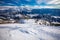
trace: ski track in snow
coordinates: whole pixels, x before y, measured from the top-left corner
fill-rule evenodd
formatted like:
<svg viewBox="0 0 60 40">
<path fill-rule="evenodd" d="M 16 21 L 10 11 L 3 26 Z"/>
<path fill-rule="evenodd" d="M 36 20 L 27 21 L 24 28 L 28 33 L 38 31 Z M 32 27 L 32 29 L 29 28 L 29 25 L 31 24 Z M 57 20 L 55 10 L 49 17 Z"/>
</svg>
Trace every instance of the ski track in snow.
<svg viewBox="0 0 60 40">
<path fill-rule="evenodd" d="M 4 26 L 0 25 L 0 40 L 60 40 L 60 27 L 50 26 L 41 25 L 31 24 L 21 24 L 17 25 L 16 23 L 15 27 L 13 23 L 10 27 L 10 23 L 9 26 Z M 5 25 L 7 25 L 6 23 Z M 13 28 L 13 26 L 14 26 L 14 27 Z"/>
</svg>

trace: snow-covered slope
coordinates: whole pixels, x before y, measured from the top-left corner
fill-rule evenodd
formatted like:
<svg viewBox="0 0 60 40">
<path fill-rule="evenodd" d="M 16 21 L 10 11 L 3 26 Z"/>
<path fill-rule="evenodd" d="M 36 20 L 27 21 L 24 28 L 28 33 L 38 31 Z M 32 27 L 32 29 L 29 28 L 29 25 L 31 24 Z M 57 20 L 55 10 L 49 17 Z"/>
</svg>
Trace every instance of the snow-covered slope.
<svg viewBox="0 0 60 40">
<path fill-rule="evenodd" d="M 30 24 L 32 23 L 28 24 L 24 23 L 26 24 L 20 24 L 16 23 L 14 24 L 0 24 L 0 40 L 60 40 L 60 27 L 50 26 L 41 25 L 35 24 Z"/>
</svg>

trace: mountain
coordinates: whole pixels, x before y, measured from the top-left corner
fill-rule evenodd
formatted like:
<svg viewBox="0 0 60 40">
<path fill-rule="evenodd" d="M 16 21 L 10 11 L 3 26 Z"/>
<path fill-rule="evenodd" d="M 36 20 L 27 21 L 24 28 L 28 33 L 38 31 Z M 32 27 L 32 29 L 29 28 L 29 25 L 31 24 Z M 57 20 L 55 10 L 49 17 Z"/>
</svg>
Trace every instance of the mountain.
<svg viewBox="0 0 60 40">
<path fill-rule="evenodd" d="M 60 9 L 56 9 L 48 8 L 39 8 L 41 9 L 37 8 L 32 8 L 27 6 L 27 7 L 22 6 L 22 7 L 15 6 L 11 6 L 1 7 L 0 5 L 0 16 L 1 14 L 3 18 L 4 16 L 4 15 L 8 17 L 9 18 L 13 18 L 11 19 L 19 18 L 17 19 L 22 18 L 28 18 L 41 19 L 48 20 L 49 21 L 50 20 L 59 21 L 60 22 L 59 20 L 60 18 L 56 18 L 50 16 L 59 16 L 60 17 Z M 19 16 L 16 16 L 17 15 Z M 58 20 L 56 20 L 56 19 L 57 19 Z"/>
<path fill-rule="evenodd" d="M 53 8 L 36 8 L 35 6 L 35 8 L 27 6 L 3 6 L 5 7 L 1 6 L 3 7 L 0 6 L 0 13 L 5 13 L 9 12 L 10 13 L 15 13 L 15 12 L 19 13 L 19 12 L 23 14 L 48 14 L 56 16 L 60 16 L 60 9 L 55 8 L 57 9 Z"/>
</svg>

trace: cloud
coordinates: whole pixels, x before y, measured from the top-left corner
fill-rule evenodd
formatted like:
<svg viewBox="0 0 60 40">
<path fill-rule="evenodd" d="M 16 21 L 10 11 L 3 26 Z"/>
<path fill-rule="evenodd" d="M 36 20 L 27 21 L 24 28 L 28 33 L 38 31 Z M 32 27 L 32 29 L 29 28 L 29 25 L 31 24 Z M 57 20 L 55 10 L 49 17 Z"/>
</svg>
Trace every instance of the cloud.
<svg viewBox="0 0 60 40">
<path fill-rule="evenodd" d="M 5 3 L 8 5 L 15 5 L 17 4 L 9 3 Z"/>
<path fill-rule="evenodd" d="M 36 0 L 37 5 L 38 4 L 42 4 L 40 3 L 48 4 L 46 3 L 51 1 L 52 0 Z"/>
<path fill-rule="evenodd" d="M 50 1 L 46 4 L 60 4 L 60 0 L 51 0 L 53 1 Z"/>
<path fill-rule="evenodd" d="M 22 1 L 18 0 L 11 0 L 11 1 L 16 3 L 17 4 Z"/>
<path fill-rule="evenodd" d="M 60 0 L 36 0 L 36 3 L 40 5 L 42 3 L 49 5 L 51 4 L 52 5 L 58 5 L 59 4 L 60 6 Z"/>
<path fill-rule="evenodd" d="M 52 6 L 36 6 L 38 5 L 34 6 L 34 8 L 40 9 L 43 8 L 55 8 Z"/>
<path fill-rule="evenodd" d="M 44 1 L 40 0 L 36 0 L 37 5 L 38 4 L 40 4 Z"/>
<path fill-rule="evenodd" d="M 58 9 L 60 9 L 60 5 L 55 6 L 53 5 L 49 6 L 47 5 L 43 6 L 39 5 L 41 6 L 37 5 L 32 6 L 28 5 L 24 5 L 26 6 L 19 6 L 22 8 L 32 9 L 36 9 L 47 8 Z"/>
<path fill-rule="evenodd" d="M 23 6 L 24 5 L 20 6 L 0 6 L 0 10 L 10 9 L 8 8 L 17 9 L 15 10 L 19 9 L 19 8 L 23 10 L 25 8 L 29 10 L 36 9 L 47 8 L 55 8 L 59 9 L 60 7 L 58 6 L 39 6 L 37 5 L 33 6 L 27 5 Z"/>
<path fill-rule="evenodd" d="M 9 6 L 10 5 L 15 5 L 15 6 L 19 4 L 20 4 L 20 0 L 8 0 L 10 1 L 2 0 L 4 1 L 0 1 L 0 7 L 2 5 L 6 6 L 5 5 Z"/>
<path fill-rule="evenodd" d="M 28 2 L 28 5 L 36 5 L 34 4 L 41 5 L 42 4 L 47 5 L 45 4 L 50 5 L 50 4 L 54 5 L 58 5 L 59 4 L 60 6 L 60 0 L 10 0 L 8 1 L 0 1 L 0 7 L 2 5 L 6 6 L 5 5 L 9 6 L 10 5 L 14 5 L 15 6 L 20 5 L 24 4 L 22 5 L 27 5 L 26 1 Z"/>
<path fill-rule="evenodd" d="M 5 4 L 7 4 L 3 1 L 0 1 L 0 5 Z"/>
<path fill-rule="evenodd" d="M 29 2 L 32 0 L 25 0 Z"/>
<path fill-rule="evenodd" d="M 4 1 L 0 1 L 0 3 L 6 3 Z"/>
<path fill-rule="evenodd" d="M 20 6 L 0 6 L 0 10 L 6 10 L 10 8 L 15 9 L 19 7 Z"/>
<path fill-rule="evenodd" d="M 16 5 L 10 2 L 0 1 L 0 6 L 2 5 L 6 6 L 4 5 Z"/>
<path fill-rule="evenodd" d="M 47 8 L 56 8 L 58 7 L 52 6 L 47 6 L 49 5 L 45 6 L 41 6 L 35 5 L 33 6 L 27 5 L 23 6 L 19 6 L 22 8 L 26 8 L 31 10 L 32 9 L 36 9 Z"/>
</svg>

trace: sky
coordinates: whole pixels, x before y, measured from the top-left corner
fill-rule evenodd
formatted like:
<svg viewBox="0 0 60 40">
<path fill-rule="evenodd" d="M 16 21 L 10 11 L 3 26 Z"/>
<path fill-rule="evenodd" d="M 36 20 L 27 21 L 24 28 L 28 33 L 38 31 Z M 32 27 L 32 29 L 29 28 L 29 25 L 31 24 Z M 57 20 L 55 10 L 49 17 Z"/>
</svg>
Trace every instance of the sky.
<svg viewBox="0 0 60 40">
<path fill-rule="evenodd" d="M 60 0 L 0 0 L 0 6 L 27 6 L 25 5 L 29 6 L 40 7 L 40 6 L 45 7 L 49 7 L 50 8 L 51 7 L 60 8 Z"/>
<path fill-rule="evenodd" d="M 31 6 L 36 5 L 44 5 L 42 6 L 47 5 L 60 5 L 60 1 L 58 0 L 0 0 L 0 6 L 15 6 L 28 5 L 33 5 Z"/>
</svg>

